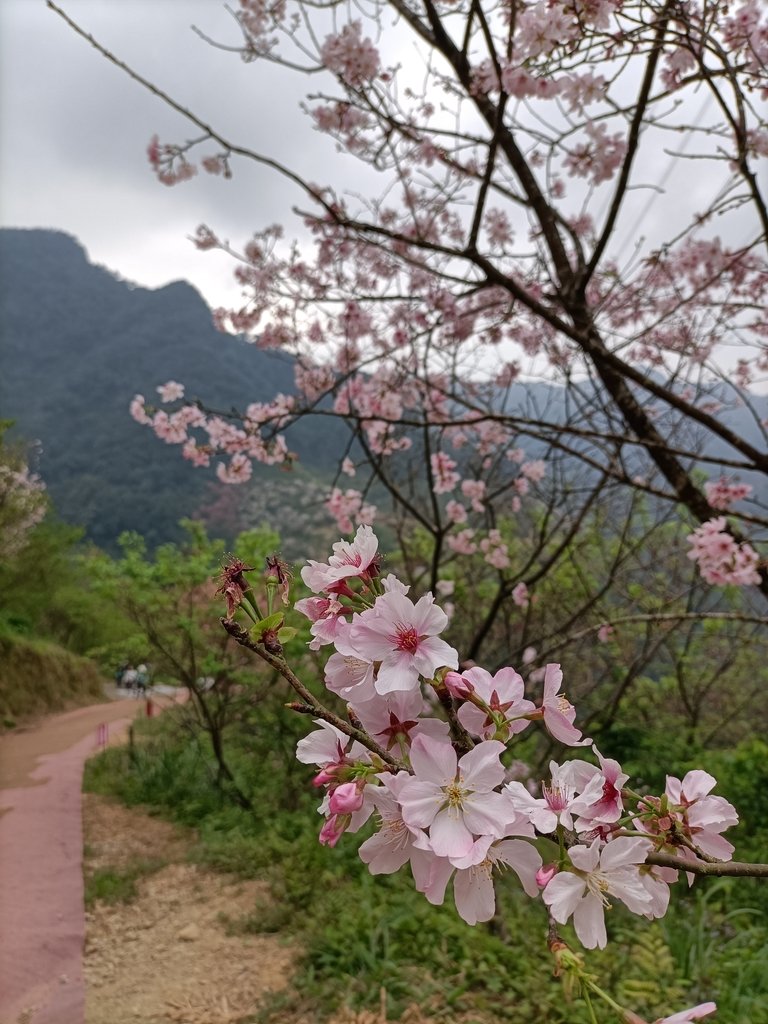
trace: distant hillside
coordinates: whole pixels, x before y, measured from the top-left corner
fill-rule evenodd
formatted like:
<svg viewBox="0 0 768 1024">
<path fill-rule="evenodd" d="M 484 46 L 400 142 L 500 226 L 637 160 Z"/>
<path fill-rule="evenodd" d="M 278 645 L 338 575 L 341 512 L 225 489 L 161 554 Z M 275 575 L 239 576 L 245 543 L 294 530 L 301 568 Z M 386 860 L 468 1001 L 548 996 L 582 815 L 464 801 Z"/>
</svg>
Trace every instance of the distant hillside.
<svg viewBox="0 0 768 1024">
<path fill-rule="evenodd" d="M 178 537 L 177 520 L 205 509 L 213 530 L 229 538 L 242 524 L 240 509 L 250 504 L 248 493 L 225 501 L 211 472 L 198 470 L 183 462 L 178 446 L 165 446 L 129 417 L 128 405 L 135 392 L 154 399 L 156 386 L 172 378 L 185 382 L 188 397 L 202 396 L 210 405 L 228 408 L 273 397 L 277 391 L 291 391 L 293 376 L 290 360 L 280 355 L 261 351 L 243 341 L 225 337 L 213 328 L 209 309 L 195 288 L 181 281 L 153 291 L 132 285 L 104 268 L 90 263 L 81 244 L 69 235 L 55 231 L 0 229 L 0 417 L 16 420 L 16 435 L 42 443 L 37 467 L 46 482 L 58 513 L 67 521 L 84 525 L 91 540 L 110 549 L 121 530 L 140 530 L 152 545 Z M 345 439 L 344 428 L 332 421 L 316 421 L 295 427 L 289 441 L 303 464 L 297 477 L 277 470 L 259 472 L 247 489 L 260 496 L 259 509 L 274 514 L 294 487 L 304 495 L 305 518 L 317 518 L 321 489 L 317 477 L 329 471 Z M 302 531 L 307 523 L 295 513 L 289 529 Z M 274 491 L 278 501 L 263 500 Z"/>
</svg>

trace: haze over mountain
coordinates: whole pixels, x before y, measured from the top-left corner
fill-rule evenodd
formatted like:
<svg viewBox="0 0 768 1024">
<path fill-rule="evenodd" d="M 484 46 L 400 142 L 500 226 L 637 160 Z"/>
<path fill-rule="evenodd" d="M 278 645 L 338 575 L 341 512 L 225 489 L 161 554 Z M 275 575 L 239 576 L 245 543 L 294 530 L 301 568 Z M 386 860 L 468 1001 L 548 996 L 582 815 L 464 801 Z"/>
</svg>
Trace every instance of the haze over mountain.
<svg viewBox="0 0 768 1024">
<path fill-rule="evenodd" d="M 109 548 L 123 529 L 139 530 L 151 545 L 179 537 L 178 519 L 205 511 L 212 530 L 228 539 L 243 525 L 237 513 L 248 497 L 238 488 L 223 488 L 209 471 L 196 469 L 182 459 L 178 446 L 166 446 L 129 417 L 128 404 L 136 392 L 155 399 L 155 386 L 173 378 L 185 382 L 188 397 L 202 396 L 210 406 L 227 408 L 269 398 L 293 387 L 291 360 L 218 333 L 213 326 L 208 307 L 193 286 L 179 280 L 155 291 L 135 286 L 102 267 L 91 264 L 83 247 L 71 236 L 55 231 L 2 229 L 0 241 L 0 417 L 15 420 L 15 435 L 41 444 L 35 468 L 43 476 L 58 514 L 67 521 L 85 526 L 89 539 Z M 347 433 L 342 426 L 326 419 L 296 425 L 289 442 L 302 458 L 298 474 L 258 467 L 253 481 L 245 487 L 254 494 L 268 490 L 280 496 L 274 507 L 285 507 L 286 491 L 297 491 L 293 506 L 303 505 L 308 516 L 324 518 L 318 510 L 321 488 L 315 476 L 328 473 Z"/>
</svg>

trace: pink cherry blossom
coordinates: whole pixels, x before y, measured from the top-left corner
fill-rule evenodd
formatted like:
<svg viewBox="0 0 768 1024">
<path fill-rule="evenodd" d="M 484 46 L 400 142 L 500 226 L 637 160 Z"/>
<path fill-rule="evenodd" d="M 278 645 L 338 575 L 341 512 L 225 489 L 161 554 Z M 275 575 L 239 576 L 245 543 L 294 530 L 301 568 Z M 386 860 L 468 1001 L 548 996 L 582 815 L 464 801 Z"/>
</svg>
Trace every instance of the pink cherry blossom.
<svg viewBox="0 0 768 1024">
<path fill-rule="evenodd" d="M 183 398 L 185 390 L 184 385 L 172 380 L 165 384 L 157 387 L 157 390 L 163 403 L 169 403 Z"/>
<path fill-rule="evenodd" d="M 722 831 L 738 823 L 738 814 L 730 803 L 722 797 L 709 794 L 716 784 L 715 778 L 705 771 L 693 770 L 688 772 L 682 781 L 668 775 L 665 793 L 686 837 L 707 856 L 714 857 L 720 860 L 730 860 L 734 846 L 720 835 Z"/>
<path fill-rule="evenodd" d="M 580 730 L 576 729 L 573 723 L 576 713 L 575 709 L 565 696 L 559 692 L 562 684 L 563 676 L 559 664 L 548 664 L 545 669 L 544 684 L 544 693 L 541 710 L 545 726 L 553 737 L 565 745 L 572 746 L 589 745 L 592 739 L 582 737 Z"/>
<path fill-rule="evenodd" d="M 718 585 L 730 584 L 740 586 L 757 585 L 760 581 L 760 576 L 758 571 L 759 559 L 753 548 L 746 542 L 738 543 L 727 530 L 727 521 L 722 515 L 702 524 L 687 538 L 693 549 L 688 552 L 688 557 L 697 562 L 702 576 L 707 582 Z"/>
<path fill-rule="evenodd" d="M 713 1002 L 709 1001 L 688 1009 L 660 1019 L 655 1022 L 655 1024 L 687 1024 L 690 1022 L 697 1021 L 715 1012 L 718 1006 Z"/>
<path fill-rule="evenodd" d="M 532 482 L 538 482 L 542 480 L 546 474 L 546 463 L 542 460 L 534 460 L 523 462 L 520 468 L 520 473 Z"/>
<path fill-rule="evenodd" d="M 510 736 L 522 732 L 530 723 L 525 716 L 535 711 L 535 705 L 524 697 L 525 684 L 521 676 L 511 667 L 502 668 L 493 676 L 482 667 L 476 666 L 463 672 L 459 678 L 462 682 L 454 681 L 452 692 L 459 697 L 458 685 L 471 688 L 465 694 L 473 701 L 462 704 L 458 711 L 459 720 L 471 734 L 486 739 L 508 740 Z"/>
<path fill-rule="evenodd" d="M 550 784 L 542 783 L 542 798 L 534 798 L 526 787 L 518 781 L 510 781 L 505 786 L 505 791 L 518 814 L 524 816 L 538 831 L 547 834 L 555 831 L 559 823 L 569 830 L 573 830 L 574 826 L 572 815 L 576 792 L 573 775 L 569 762 L 562 766 L 551 760 L 550 765 Z"/>
<path fill-rule="evenodd" d="M 534 846 L 524 840 L 506 838 L 495 842 L 491 836 L 484 836 L 476 842 L 471 853 L 465 858 L 454 861 L 456 869 L 453 886 L 455 904 L 458 913 L 466 923 L 471 925 L 490 920 L 497 909 L 492 875 L 495 870 L 499 872 L 509 866 L 516 873 L 527 895 L 534 897 L 538 895 L 536 877 L 542 863 L 540 855 Z"/>
<path fill-rule="evenodd" d="M 231 484 L 241 483 L 247 481 L 252 476 L 252 463 L 244 454 L 234 454 L 231 459 L 229 465 L 222 463 L 218 463 L 216 469 L 216 473 L 219 480 L 224 483 Z"/>
<path fill-rule="evenodd" d="M 458 524 L 466 522 L 468 517 L 468 513 L 466 507 L 458 501 L 452 500 L 447 502 L 445 511 L 448 519 L 451 523 Z"/>
<path fill-rule="evenodd" d="M 346 782 L 335 787 L 329 796 L 329 809 L 333 815 L 352 813 L 359 810 L 363 804 L 363 786 L 355 782 Z"/>
<path fill-rule="evenodd" d="M 509 567 L 511 563 L 508 546 L 503 539 L 499 530 L 493 529 L 488 532 L 487 537 L 482 539 L 480 543 L 480 548 L 483 552 L 485 556 L 485 561 L 490 565 L 501 570 Z"/>
<path fill-rule="evenodd" d="M 302 581 L 315 593 L 333 590 L 336 585 L 353 578 L 358 577 L 365 580 L 373 572 L 377 573 L 378 539 L 369 525 L 360 525 L 352 542 L 339 541 L 333 545 L 333 553 L 326 564 L 311 560 L 301 570 Z"/>
<path fill-rule="evenodd" d="M 470 499 L 472 507 L 476 512 L 483 512 L 486 490 L 486 485 L 484 481 L 480 480 L 464 479 L 461 484 L 461 491 L 465 498 Z"/>
<path fill-rule="evenodd" d="M 722 510 L 728 510 L 732 504 L 749 496 L 752 491 L 751 485 L 731 482 L 725 478 L 721 478 L 715 481 L 707 481 L 704 485 L 705 495 L 710 506 L 715 509 Z"/>
<path fill-rule="evenodd" d="M 298 760 L 303 763 L 313 763 L 322 766 L 339 763 L 345 759 L 345 752 L 349 739 L 345 734 L 330 724 L 322 720 L 316 719 L 315 723 L 321 728 L 309 734 L 298 742 L 296 755 Z"/>
<path fill-rule="evenodd" d="M 372 796 L 379 819 L 379 830 L 359 847 L 359 855 L 372 874 L 388 874 L 398 870 L 410 860 L 416 862 L 416 873 L 428 873 L 430 863 L 435 857 L 428 850 L 428 840 L 423 830 L 411 827 L 404 822 L 398 796 L 411 777 L 407 772 L 401 772 L 396 775 L 387 774 L 379 776 L 383 785 L 372 788 Z"/>
<path fill-rule="evenodd" d="M 378 597 L 374 607 L 358 616 L 353 621 L 349 636 L 350 642 L 362 659 L 380 662 L 375 683 L 376 691 L 381 694 L 418 688 L 420 675 L 428 679 L 441 667 L 458 668 L 458 653 L 437 635 L 447 626 L 447 618 L 444 612 L 435 605 L 432 594 L 425 595 L 415 604 L 402 593 L 390 592 Z"/>
<path fill-rule="evenodd" d="M 335 72 L 350 86 L 359 86 L 375 77 L 379 72 L 380 65 L 378 53 L 370 38 L 362 39 L 362 25 L 360 21 L 353 21 L 343 27 L 340 34 L 327 36 L 321 50 L 321 59 L 326 68 Z"/>
<path fill-rule="evenodd" d="M 603 757 L 596 747 L 592 747 L 600 763 L 600 770 L 594 774 L 572 806 L 572 811 L 579 819 L 576 826 L 579 831 L 585 831 L 597 824 L 611 824 L 617 821 L 623 814 L 622 788 L 630 777 L 621 771 L 621 767 L 615 760 Z"/>
<path fill-rule="evenodd" d="M 457 463 L 443 452 L 438 452 L 431 455 L 430 462 L 433 480 L 433 491 L 437 494 L 449 492 L 454 489 L 461 477 L 456 471 Z"/>
<path fill-rule="evenodd" d="M 457 756 L 451 744 L 422 735 L 414 739 L 410 753 L 414 777 L 403 786 L 400 796 L 404 820 L 415 828 L 430 828 L 430 847 L 438 857 L 463 858 L 470 853 L 476 837 L 488 835 L 501 839 L 507 825 L 515 816 L 507 800 L 493 789 L 503 781 L 504 769 L 499 759 L 505 745 L 497 741 L 483 741 L 457 762 Z"/>
<path fill-rule="evenodd" d="M 474 554 L 477 550 L 477 545 L 474 541 L 475 532 L 471 527 L 458 532 L 457 534 L 449 534 L 446 540 L 448 547 L 456 553 L 466 555 Z"/>
<path fill-rule="evenodd" d="M 447 721 L 428 717 L 420 718 L 427 706 L 421 691 L 417 690 L 395 691 L 383 697 L 375 692 L 361 703 L 359 696 L 349 691 L 345 696 L 354 703 L 354 710 L 364 729 L 385 749 L 399 751 L 409 747 L 414 737 L 423 734 L 442 740 L 447 739 L 449 731 Z"/>
<path fill-rule="evenodd" d="M 147 413 L 145 409 L 145 400 L 143 395 L 137 394 L 132 400 L 129 407 L 129 411 L 132 418 L 137 422 L 143 425 L 148 425 L 152 424 L 152 418 Z"/>
<path fill-rule="evenodd" d="M 312 622 L 310 630 L 313 639 L 309 643 L 310 650 L 319 650 L 321 646 L 335 642 L 337 635 L 346 623 L 345 616 L 350 610 L 332 595 L 326 598 L 320 597 L 314 597 L 302 599 L 294 604 L 295 610 L 307 616 Z"/>
<path fill-rule="evenodd" d="M 609 895 L 623 901 L 633 913 L 643 914 L 651 901 L 651 897 L 641 882 L 638 866 L 643 863 L 652 845 L 642 838 L 618 838 L 603 846 L 598 838 L 589 846 L 573 846 L 567 851 L 574 870 L 559 872 L 548 884 L 541 896 L 557 922 L 565 924 L 572 914 L 577 935 L 586 948 L 604 948 L 607 942 L 603 911 L 610 906 Z"/>
</svg>

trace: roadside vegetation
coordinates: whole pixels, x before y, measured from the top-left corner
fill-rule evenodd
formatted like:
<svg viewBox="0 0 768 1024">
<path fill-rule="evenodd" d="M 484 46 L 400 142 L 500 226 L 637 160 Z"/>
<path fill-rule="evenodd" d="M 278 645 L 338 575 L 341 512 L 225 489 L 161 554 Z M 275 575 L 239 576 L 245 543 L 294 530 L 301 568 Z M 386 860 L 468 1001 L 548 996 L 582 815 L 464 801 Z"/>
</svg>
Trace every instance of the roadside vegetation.
<svg viewBox="0 0 768 1024">
<path fill-rule="evenodd" d="M 335 851 L 318 844 L 317 792 L 310 784 L 309 773 L 293 759 L 293 747 L 304 731 L 301 719 L 284 711 L 284 693 L 274 691 L 229 729 L 227 755 L 240 788 L 251 797 L 251 810 L 235 805 L 216 781 L 215 757 L 205 736 L 192 742 L 185 721 L 169 717 L 139 725 L 133 749 L 113 749 L 88 763 L 86 789 L 118 798 L 129 806 L 147 805 L 170 820 L 195 828 L 198 839 L 191 856 L 202 864 L 242 877 L 268 880 L 271 896 L 226 922 L 232 933 L 278 933 L 293 937 L 304 951 L 288 989 L 264 1007 L 258 1021 L 281 1021 L 310 1012 L 323 1019 L 342 1006 L 377 1012 L 384 992 L 388 1019 L 395 1020 L 415 1005 L 435 1020 L 559 1024 L 589 1024 L 580 1003 L 564 1004 L 542 937 L 543 921 L 538 908 L 510 887 L 501 891 L 501 909 L 491 923 L 470 928 L 458 919 L 452 906 L 434 907 L 413 898 L 412 883 L 402 874 L 372 878 L 355 851 L 371 829 L 344 838 Z M 653 1020 L 672 1002 L 686 1004 L 713 992 L 728 1024 L 768 1023 L 768 901 L 757 880 L 699 880 L 662 921 L 651 924 L 615 909 L 611 915 L 609 947 L 589 960 L 611 990 Z M 739 857 L 758 859 L 768 843 L 764 802 L 768 791 L 768 745 L 754 737 L 711 757 L 723 794 L 744 809 L 745 818 L 735 839 Z M 671 769 L 683 774 L 692 764 L 682 748 L 678 757 L 668 744 L 665 758 Z M 675 733 L 674 721 L 659 721 L 659 737 Z"/>
</svg>

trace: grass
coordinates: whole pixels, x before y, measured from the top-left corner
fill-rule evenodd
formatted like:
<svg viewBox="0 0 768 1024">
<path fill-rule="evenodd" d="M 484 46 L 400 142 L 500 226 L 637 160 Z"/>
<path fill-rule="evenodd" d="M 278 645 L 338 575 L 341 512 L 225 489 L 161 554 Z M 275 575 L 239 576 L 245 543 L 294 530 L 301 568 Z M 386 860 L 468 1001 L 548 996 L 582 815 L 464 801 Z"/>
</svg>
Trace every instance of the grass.
<svg viewBox="0 0 768 1024">
<path fill-rule="evenodd" d="M 11 729 L 26 718 L 93 702 L 103 698 L 103 682 L 97 666 L 87 659 L 75 655 L 55 644 L 16 636 L 5 629 L 0 629 L 0 720 L 3 729 Z"/>
<path fill-rule="evenodd" d="M 85 907 L 90 908 L 97 902 L 112 904 L 132 902 L 138 896 L 137 883 L 140 879 L 156 872 L 167 865 L 167 859 L 147 858 L 134 861 L 122 868 L 105 867 L 97 869 L 85 879 Z"/>
</svg>

